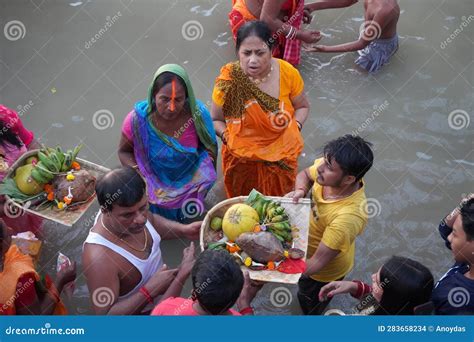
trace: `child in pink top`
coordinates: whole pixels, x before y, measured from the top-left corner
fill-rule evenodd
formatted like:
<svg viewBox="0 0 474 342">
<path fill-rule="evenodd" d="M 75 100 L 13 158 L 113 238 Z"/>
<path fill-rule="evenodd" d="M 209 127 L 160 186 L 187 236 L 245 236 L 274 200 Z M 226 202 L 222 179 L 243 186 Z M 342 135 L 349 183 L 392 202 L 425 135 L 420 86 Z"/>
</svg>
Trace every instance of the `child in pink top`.
<svg viewBox="0 0 474 342">
<path fill-rule="evenodd" d="M 261 283 L 252 283 L 247 272 L 244 276 L 239 266 L 234 259 L 228 252 L 221 250 L 207 250 L 199 255 L 192 270 L 192 280 L 193 288 L 191 298 L 170 297 L 156 306 L 151 315 L 166 316 L 179 316 L 183 315 L 187 316 L 210 315 L 232 315 L 236 316 L 253 314 L 253 310 L 249 305 L 262 285 Z M 239 307 L 240 313 L 230 308 L 235 304 Z"/>
<path fill-rule="evenodd" d="M 152 312 L 152 315 L 163 316 L 197 316 L 201 314 L 196 311 L 195 307 L 198 303 L 191 299 L 187 299 L 179 297 L 171 297 L 162 302 L 158 305 L 155 308 Z M 241 314 L 233 309 L 229 309 L 225 314 L 237 316 L 241 316 Z"/>
</svg>

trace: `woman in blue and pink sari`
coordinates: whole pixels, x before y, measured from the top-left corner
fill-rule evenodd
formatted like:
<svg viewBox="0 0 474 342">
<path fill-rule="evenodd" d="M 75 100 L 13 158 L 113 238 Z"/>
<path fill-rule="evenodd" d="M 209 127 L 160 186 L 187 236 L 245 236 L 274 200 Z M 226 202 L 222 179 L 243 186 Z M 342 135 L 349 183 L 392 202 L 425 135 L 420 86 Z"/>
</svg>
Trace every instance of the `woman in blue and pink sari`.
<svg viewBox="0 0 474 342">
<path fill-rule="evenodd" d="M 215 164 L 217 153 L 217 143 L 211 117 L 205 105 L 196 99 L 187 73 L 180 65 L 168 64 L 159 68 L 155 74 L 146 100 L 137 102 L 134 109 L 126 116 L 122 128 L 122 135 L 118 154 L 122 164 L 137 168 L 146 180 L 151 212 L 170 220 L 183 223 L 196 216 L 192 211 L 199 207 L 203 209 L 204 198 L 216 180 L 216 171 Z M 186 209 L 190 206 L 195 208 Z"/>
</svg>

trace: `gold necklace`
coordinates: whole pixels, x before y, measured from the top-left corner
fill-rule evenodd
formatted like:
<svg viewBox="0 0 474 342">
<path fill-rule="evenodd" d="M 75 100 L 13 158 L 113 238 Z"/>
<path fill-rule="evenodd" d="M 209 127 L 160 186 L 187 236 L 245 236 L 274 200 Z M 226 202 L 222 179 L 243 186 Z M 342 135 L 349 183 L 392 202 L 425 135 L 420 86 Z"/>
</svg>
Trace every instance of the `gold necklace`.
<svg viewBox="0 0 474 342">
<path fill-rule="evenodd" d="M 269 78 L 273 70 L 273 66 L 272 64 L 269 73 L 264 77 L 260 79 L 252 78 L 254 77 L 249 76 L 250 80 L 257 85 L 262 84 L 260 83 L 265 83 Z"/>
<path fill-rule="evenodd" d="M 128 246 L 136 251 L 140 252 L 144 252 L 146 249 L 148 241 L 148 234 L 146 233 L 146 229 L 144 229 L 145 239 L 145 243 L 143 248 L 142 249 L 138 249 L 123 239 L 119 237 L 110 231 L 105 225 L 103 221 L 103 215 L 101 215 L 101 224 L 104 228 L 104 229 L 124 243 Z"/>
</svg>

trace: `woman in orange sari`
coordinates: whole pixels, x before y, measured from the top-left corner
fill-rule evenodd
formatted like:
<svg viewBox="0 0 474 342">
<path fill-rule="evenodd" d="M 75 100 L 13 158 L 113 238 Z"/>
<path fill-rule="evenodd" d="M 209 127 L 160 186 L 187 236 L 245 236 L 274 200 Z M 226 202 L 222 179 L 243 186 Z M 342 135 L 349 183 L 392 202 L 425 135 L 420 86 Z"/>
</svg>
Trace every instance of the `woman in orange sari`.
<svg viewBox="0 0 474 342">
<path fill-rule="evenodd" d="M 60 298 L 60 294 L 65 285 L 75 280 L 76 274 L 75 262 L 61 271 L 57 275 L 55 283 L 47 276 L 42 280 L 35 270 L 31 256 L 23 254 L 16 245 L 11 244 L 11 239 L 9 230 L 4 221 L 0 218 L 0 315 L 66 315 L 67 311 Z"/>
<path fill-rule="evenodd" d="M 299 73 L 293 66 L 281 59 L 272 58 L 271 32 L 268 26 L 260 21 L 253 21 L 243 25 L 237 34 L 236 47 L 239 61 L 227 64 L 221 70 L 221 74 L 217 77 L 213 93 L 213 101 L 211 113 L 216 133 L 223 141 L 222 156 L 225 189 L 228 197 L 247 195 L 254 188 L 267 195 L 282 196 L 293 190 L 297 171 L 297 160 L 303 149 L 303 139 L 300 132 L 309 112 L 309 104 L 304 93 L 304 83 Z"/>
</svg>

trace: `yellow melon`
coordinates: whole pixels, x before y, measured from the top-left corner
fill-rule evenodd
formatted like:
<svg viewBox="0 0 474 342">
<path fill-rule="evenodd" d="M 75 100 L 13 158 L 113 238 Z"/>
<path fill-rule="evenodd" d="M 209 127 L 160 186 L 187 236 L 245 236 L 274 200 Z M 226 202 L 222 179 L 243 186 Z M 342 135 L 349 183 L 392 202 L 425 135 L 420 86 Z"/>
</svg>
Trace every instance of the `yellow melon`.
<svg viewBox="0 0 474 342">
<path fill-rule="evenodd" d="M 27 195 L 34 195 L 38 194 L 43 191 L 42 185 L 37 183 L 31 176 L 31 172 L 35 166 L 31 164 L 27 164 L 17 168 L 16 173 L 14 179 L 19 190 L 23 193 Z"/>
<path fill-rule="evenodd" d="M 222 227 L 224 233 L 230 241 L 235 241 L 239 235 L 245 232 L 250 232 L 254 230 L 255 225 L 259 224 L 259 217 L 257 211 L 253 208 L 247 204 L 239 203 L 231 206 L 226 212 L 223 218 Z"/>
</svg>

